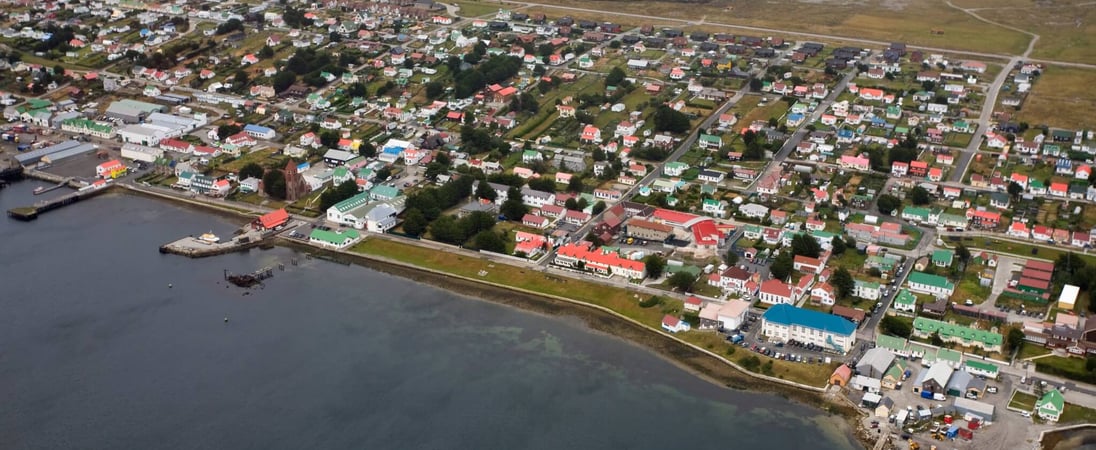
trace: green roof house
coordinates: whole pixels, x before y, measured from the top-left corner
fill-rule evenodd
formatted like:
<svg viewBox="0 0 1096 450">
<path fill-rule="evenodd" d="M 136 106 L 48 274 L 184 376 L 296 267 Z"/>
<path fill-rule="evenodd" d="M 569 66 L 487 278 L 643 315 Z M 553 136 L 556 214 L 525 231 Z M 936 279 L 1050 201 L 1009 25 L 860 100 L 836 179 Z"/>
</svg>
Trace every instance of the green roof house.
<svg viewBox="0 0 1096 450">
<path fill-rule="evenodd" d="M 895 297 L 893 306 L 896 311 L 903 311 L 912 313 L 916 313 L 917 301 L 917 297 L 907 289 L 901 289 Z"/>
<path fill-rule="evenodd" d="M 978 347 L 991 352 L 1002 351 L 1003 336 L 999 333 L 982 330 L 922 317 L 914 319 L 913 328 L 913 335 L 922 338 L 927 338 L 936 333 L 945 342 L 952 342 L 964 346 Z"/>
<path fill-rule="evenodd" d="M 929 221 L 930 209 L 926 208 L 909 206 L 904 208 L 901 213 L 901 218 L 904 220 L 913 220 L 923 223 Z"/>
<path fill-rule="evenodd" d="M 954 254 L 951 250 L 941 249 L 936 249 L 932 254 L 932 264 L 938 267 L 946 268 L 951 266 L 953 262 L 954 258 Z"/>
<path fill-rule="evenodd" d="M 360 233 L 356 230 L 350 229 L 339 231 L 330 231 L 317 228 L 311 231 L 309 239 L 311 243 L 325 247 L 337 249 L 342 249 L 358 241 L 361 237 Z"/>
<path fill-rule="evenodd" d="M 876 337 L 876 346 L 887 349 L 899 356 L 908 356 L 909 352 L 907 347 L 907 343 L 906 339 L 899 337 L 881 334 Z"/>
<path fill-rule="evenodd" d="M 938 297 L 950 297 L 954 292 L 955 286 L 944 277 L 916 271 L 910 274 L 907 283 L 910 290 L 916 293 L 922 293 L 934 295 Z"/>
<path fill-rule="evenodd" d="M 1060 392 L 1056 389 L 1052 389 L 1044 394 L 1042 398 L 1037 401 L 1035 407 L 1035 411 L 1039 417 L 1049 422 L 1057 422 L 1064 410 L 1065 403 L 1064 398 Z"/>
<path fill-rule="evenodd" d="M 698 140 L 698 144 L 701 148 L 717 150 L 723 145 L 721 137 L 717 135 L 701 134 Z"/>
<path fill-rule="evenodd" d="M 997 379 L 999 375 L 999 368 L 995 364 L 977 360 L 967 360 L 965 363 L 965 370 L 973 375 L 983 376 L 990 379 Z"/>
<path fill-rule="evenodd" d="M 896 358 L 891 366 L 884 373 L 881 380 L 881 387 L 889 389 L 897 389 L 901 383 L 905 378 L 905 373 L 907 369 L 907 362 L 903 359 Z"/>
</svg>

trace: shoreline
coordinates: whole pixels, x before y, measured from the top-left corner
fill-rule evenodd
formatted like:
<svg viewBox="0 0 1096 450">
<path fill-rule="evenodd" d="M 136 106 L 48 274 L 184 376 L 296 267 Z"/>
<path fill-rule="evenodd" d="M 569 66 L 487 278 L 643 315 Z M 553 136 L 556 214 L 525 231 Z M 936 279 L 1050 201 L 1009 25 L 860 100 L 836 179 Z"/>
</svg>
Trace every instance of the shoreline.
<svg viewBox="0 0 1096 450">
<path fill-rule="evenodd" d="M 817 408 L 831 415 L 839 415 L 847 428 L 841 430 L 864 448 L 875 447 L 875 440 L 866 439 L 860 422 L 861 414 L 851 403 L 833 401 L 824 391 L 763 379 L 758 374 L 748 373 L 717 355 L 631 320 L 611 310 L 579 301 L 525 291 L 520 288 L 466 278 L 375 256 L 315 247 L 279 237 L 277 245 L 335 263 L 358 266 L 439 288 L 478 301 L 485 301 L 549 316 L 569 316 L 579 318 L 589 328 L 648 350 L 678 367 L 708 382 L 727 388 L 743 391 L 772 394 L 809 406 Z"/>
<path fill-rule="evenodd" d="M 749 372 L 716 354 L 632 320 L 610 309 L 576 300 L 527 291 L 519 287 L 466 278 L 377 256 L 316 247 L 277 236 L 273 244 L 334 262 L 363 267 L 446 290 L 476 300 L 490 302 L 550 316 L 572 316 L 580 319 L 591 329 L 642 347 L 684 370 L 706 381 L 729 389 L 773 394 L 809 406 L 817 408 L 831 415 L 839 415 L 847 428 L 842 431 L 864 448 L 872 448 L 876 446 L 875 437 L 861 423 L 862 413 L 852 405 L 829 396 L 824 389 L 802 385 Z M 175 202 L 185 207 L 199 209 L 230 219 L 251 220 L 251 215 L 236 209 L 122 185 L 122 192 Z"/>
</svg>

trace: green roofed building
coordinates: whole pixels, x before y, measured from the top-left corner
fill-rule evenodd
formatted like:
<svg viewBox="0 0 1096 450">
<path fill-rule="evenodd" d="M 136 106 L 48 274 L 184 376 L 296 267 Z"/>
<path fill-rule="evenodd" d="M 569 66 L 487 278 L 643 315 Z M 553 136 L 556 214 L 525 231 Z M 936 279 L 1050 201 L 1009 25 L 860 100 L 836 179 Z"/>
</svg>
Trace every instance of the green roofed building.
<svg viewBox="0 0 1096 450">
<path fill-rule="evenodd" d="M 962 353 L 960 352 L 944 348 L 937 349 L 936 358 L 936 362 L 947 364 L 953 368 L 957 369 L 961 366 L 962 358 Z"/>
<path fill-rule="evenodd" d="M 358 241 L 361 237 L 360 233 L 356 230 L 350 229 L 339 231 L 330 231 L 317 228 L 310 233 L 309 239 L 311 243 L 326 247 L 337 249 L 342 249 Z"/>
<path fill-rule="evenodd" d="M 1039 417 L 1049 422 L 1057 422 L 1064 410 L 1065 402 L 1064 398 L 1060 392 L 1056 389 L 1052 389 L 1044 394 L 1043 397 L 1036 402 L 1035 409 Z"/>
<path fill-rule="evenodd" d="M 899 356 L 908 357 L 910 353 L 908 347 L 906 339 L 894 336 L 879 334 L 876 339 L 876 347 L 884 348 L 889 350 Z"/>
<path fill-rule="evenodd" d="M 941 249 L 936 249 L 932 254 L 931 260 L 933 265 L 944 268 L 949 267 L 952 265 L 954 258 L 954 254 L 951 250 Z"/>
<path fill-rule="evenodd" d="M 910 290 L 916 293 L 922 293 L 934 295 L 938 297 L 950 297 L 954 292 L 955 286 L 944 277 L 916 271 L 909 274 L 907 284 Z"/>
<path fill-rule="evenodd" d="M 917 297 L 907 289 L 901 289 L 895 297 L 893 308 L 898 311 L 902 311 L 916 313 L 917 301 Z"/>
<path fill-rule="evenodd" d="M 908 364 L 904 359 L 895 359 L 893 363 L 886 371 L 883 375 L 881 381 L 881 387 L 889 389 L 897 389 L 900 383 L 905 380 L 906 376 L 905 375 Z"/>
<path fill-rule="evenodd" d="M 1003 336 L 997 333 L 981 330 L 922 317 L 914 319 L 913 330 L 914 335 L 921 338 L 929 338 L 936 332 L 944 342 L 952 342 L 964 346 L 977 347 L 987 351 L 998 352 L 1002 350 Z"/>
<path fill-rule="evenodd" d="M 999 368 L 995 364 L 977 360 L 967 360 L 965 363 L 965 370 L 973 375 L 983 376 L 990 379 L 997 379 L 999 375 Z"/>
</svg>

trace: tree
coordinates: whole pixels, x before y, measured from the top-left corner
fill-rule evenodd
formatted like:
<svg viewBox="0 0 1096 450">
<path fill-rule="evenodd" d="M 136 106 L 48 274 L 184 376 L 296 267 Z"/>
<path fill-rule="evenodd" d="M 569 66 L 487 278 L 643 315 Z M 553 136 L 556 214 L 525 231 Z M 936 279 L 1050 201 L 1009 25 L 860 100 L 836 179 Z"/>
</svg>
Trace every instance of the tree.
<svg viewBox="0 0 1096 450">
<path fill-rule="evenodd" d="M 278 199 L 285 199 L 286 195 L 286 182 L 284 173 L 279 170 L 272 170 L 265 173 L 262 179 L 263 182 L 264 192 L 271 197 Z"/>
<path fill-rule="evenodd" d="M 956 255 L 961 262 L 965 264 L 968 263 L 971 257 L 971 254 L 968 248 L 961 244 L 956 247 Z"/>
<path fill-rule="evenodd" d="M 556 185 L 554 179 L 547 177 L 542 177 L 533 179 L 528 182 L 528 188 L 540 191 L 554 193 L 556 190 Z"/>
<path fill-rule="evenodd" d="M 576 197 L 571 197 L 566 200 L 564 206 L 567 210 L 580 210 L 578 202 L 575 198 Z"/>
<path fill-rule="evenodd" d="M 592 214 L 596 215 L 599 214 L 605 210 L 607 206 L 605 202 L 598 200 L 593 206 L 592 210 Z"/>
<path fill-rule="evenodd" d="M 626 74 L 623 69 L 618 66 L 612 69 L 607 76 L 605 82 L 607 86 L 617 86 L 625 80 Z"/>
<path fill-rule="evenodd" d="M 692 127 L 688 116 L 665 105 L 661 105 L 656 109 L 653 119 L 656 131 L 664 131 L 674 133 L 683 133 L 687 131 Z"/>
<path fill-rule="evenodd" d="M 217 130 L 218 136 L 222 140 L 228 137 L 238 133 L 243 130 L 239 125 L 233 124 L 225 124 L 219 126 Z"/>
<path fill-rule="evenodd" d="M 332 187 L 325 190 L 320 197 L 320 210 L 325 211 L 332 206 L 342 201 L 350 198 L 358 193 L 358 188 L 356 183 L 353 179 L 345 181 L 336 187 Z"/>
<path fill-rule="evenodd" d="M 258 54 L 259 58 L 268 59 L 274 56 L 274 50 L 268 45 L 264 45 L 260 50 Z"/>
<path fill-rule="evenodd" d="M 1009 329 L 1007 336 L 1007 341 L 1010 351 L 1017 351 L 1021 348 L 1024 343 L 1025 335 L 1021 328 L 1013 327 Z"/>
<path fill-rule="evenodd" d="M 436 81 L 432 81 L 428 83 L 427 82 L 425 92 L 426 96 L 431 99 L 436 99 L 442 95 L 445 91 L 445 86 L 443 83 Z"/>
<path fill-rule="evenodd" d="M 516 187 L 511 187 L 508 191 L 507 198 L 500 207 L 500 213 L 509 220 L 513 220 L 520 221 L 523 216 L 528 212 L 528 207 L 523 203 L 520 189 Z"/>
<path fill-rule="evenodd" d="M 930 337 L 931 344 L 938 347 L 942 347 L 944 345 L 944 341 L 942 339 L 939 334 L 939 332 L 933 332 L 931 336 Z"/>
<path fill-rule="evenodd" d="M 359 155 L 367 158 L 371 158 L 376 156 L 376 149 L 375 145 L 370 142 L 363 142 L 359 147 L 358 151 Z"/>
<path fill-rule="evenodd" d="M 799 234 L 792 238 L 791 245 L 792 253 L 797 256 L 806 256 L 812 258 L 817 258 L 821 252 L 820 246 L 815 238 L 806 234 Z"/>
<path fill-rule="evenodd" d="M 238 19 L 232 18 L 218 26 L 215 32 L 217 35 L 221 35 L 229 33 L 235 31 L 243 31 L 243 26 L 242 22 Z"/>
<path fill-rule="evenodd" d="M 667 284 L 674 289 L 683 292 L 691 292 L 696 278 L 693 274 L 684 270 L 682 270 L 675 273 L 667 280 Z"/>
<path fill-rule="evenodd" d="M 392 169 L 388 166 L 384 166 L 376 170 L 375 179 L 381 182 L 387 181 L 391 177 L 391 173 Z"/>
<path fill-rule="evenodd" d="M 1008 193 L 1015 201 L 1023 191 L 1023 187 L 1019 184 L 1013 181 L 1008 184 L 1007 189 Z"/>
<path fill-rule="evenodd" d="M 584 184 L 581 177 L 577 175 L 573 175 L 568 184 L 567 190 L 568 192 L 577 193 L 582 192 L 584 188 Z"/>
<path fill-rule="evenodd" d="M 829 282 L 835 289 L 838 298 L 843 299 L 850 295 L 854 288 L 855 283 L 851 275 L 847 269 L 843 267 L 839 267 L 834 273 Z"/>
<path fill-rule="evenodd" d="M 253 178 L 262 179 L 265 172 L 265 169 L 260 165 L 256 163 L 252 162 L 247 164 L 241 168 L 238 174 L 238 179 L 243 180 L 249 178 Z"/>
<path fill-rule="evenodd" d="M 920 186 L 915 186 L 910 192 L 910 197 L 913 204 L 918 205 L 928 205 L 931 201 L 930 195 L 927 190 Z"/>
<path fill-rule="evenodd" d="M 665 262 L 661 256 L 657 254 L 651 254 L 644 260 L 648 278 L 655 279 L 659 278 L 663 273 L 665 266 Z"/>
<path fill-rule="evenodd" d="M 433 238 L 441 242 L 457 245 L 462 243 L 465 238 L 465 233 L 455 217 L 450 215 L 440 216 L 430 224 L 429 229 Z"/>
<path fill-rule="evenodd" d="M 296 80 L 296 74 L 290 71 L 280 71 L 272 78 L 272 86 L 276 92 L 282 92 L 288 89 Z"/>
<path fill-rule="evenodd" d="M 403 224 L 402 226 L 405 233 L 412 236 L 420 236 L 427 228 L 428 222 L 420 209 L 415 208 L 413 209 L 409 209 L 405 215 Z"/>
<path fill-rule="evenodd" d="M 885 194 L 878 197 L 877 206 L 879 212 L 889 215 L 898 210 L 901 205 L 901 200 L 894 196 L 889 194 Z"/>
<path fill-rule="evenodd" d="M 475 191 L 475 198 L 482 199 L 494 202 L 497 198 L 497 193 L 494 188 L 490 186 L 490 184 L 485 181 L 482 181 L 477 184 Z"/>
<path fill-rule="evenodd" d="M 794 268 L 794 263 L 791 251 L 782 251 L 774 260 L 770 268 L 770 273 L 773 278 L 783 280 L 787 278 L 790 275 Z"/>
<path fill-rule="evenodd" d="M 898 316 L 884 316 L 880 322 L 880 326 L 884 334 L 906 338 L 908 338 L 912 333 L 912 325 Z"/>
<path fill-rule="evenodd" d="M 736 265 L 740 257 L 738 253 L 733 250 L 735 249 L 729 249 L 725 256 L 725 260 L 726 264 L 731 266 Z"/>
<path fill-rule="evenodd" d="M 499 235 L 499 234 L 490 230 L 482 230 L 473 237 L 475 247 L 481 250 L 499 253 L 505 253 L 506 249 L 506 244 Z"/>
<path fill-rule="evenodd" d="M 836 256 L 836 255 L 840 255 L 844 253 L 847 249 L 846 242 L 838 236 L 837 238 L 833 239 L 832 244 L 832 254 Z"/>
</svg>

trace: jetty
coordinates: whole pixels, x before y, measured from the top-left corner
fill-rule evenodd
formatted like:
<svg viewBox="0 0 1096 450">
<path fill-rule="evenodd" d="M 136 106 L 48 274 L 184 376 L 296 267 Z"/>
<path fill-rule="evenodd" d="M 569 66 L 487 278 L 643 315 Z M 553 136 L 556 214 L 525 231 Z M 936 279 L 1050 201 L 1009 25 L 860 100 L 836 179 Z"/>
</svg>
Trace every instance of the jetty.
<svg viewBox="0 0 1096 450">
<path fill-rule="evenodd" d="M 254 230 L 249 230 L 243 233 L 225 241 L 212 242 L 200 237 L 190 236 L 162 245 L 159 249 L 160 253 L 178 255 L 193 258 L 200 258 L 214 256 L 251 249 L 265 244 L 265 238 L 262 233 Z"/>
<path fill-rule="evenodd" d="M 69 177 L 56 184 L 52 186 L 46 187 L 40 187 L 34 190 L 33 193 L 35 195 L 39 195 L 47 193 L 60 188 L 68 187 L 70 182 L 75 178 Z"/>
<path fill-rule="evenodd" d="M 101 181 L 99 181 L 94 184 L 81 187 L 76 191 L 50 200 L 41 201 L 31 206 L 13 208 L 7 211 L 9 217 L 17 220 L 26 221 L 31 221 L 37 219 L 39 215 L 95 196 L 107 191 L 111 184 Z M 74 180 L 68 180 L 69 185 L 77 182 Z"/>
</svg>

